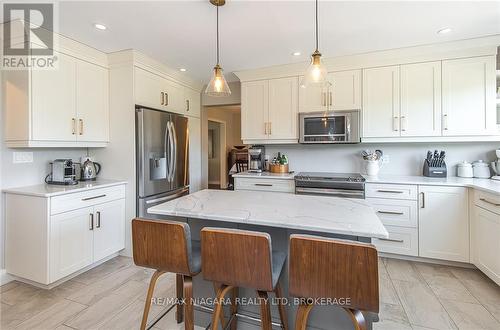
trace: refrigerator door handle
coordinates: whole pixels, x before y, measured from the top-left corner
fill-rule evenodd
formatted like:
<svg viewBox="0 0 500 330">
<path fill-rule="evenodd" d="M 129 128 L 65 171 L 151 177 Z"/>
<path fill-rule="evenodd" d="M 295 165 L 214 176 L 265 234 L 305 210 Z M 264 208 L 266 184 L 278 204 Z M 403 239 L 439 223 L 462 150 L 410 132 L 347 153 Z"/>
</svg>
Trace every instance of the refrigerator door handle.
<svg viewBox="0 0 500 330">
<path fill-rule="evenodd" d="M 175 165 L 174 158 L 175 147 L 174 142 L 174 137 L 172 129 L 173 124 L 172 122 L 168 122 L 169 138 L 169 143 L 170 151 L 168 159 L 168 171 L 169 173 L 168 178 L 169 182 L 173 182 L 174 170 L 174 163 Z"/>
<path fill-rule="evenodd" d="M 172 171 L 171 176 L 172 176 L 172 180 L 173 182 L 176 173 L 177 155 L 177 139 L 176 134 L 175 125 L 172 121 L 171 128 L 173 143 L 174 148 L 173 149 Z"/>
<path fill-rule="evenodd" d="M 169 142 L 169 123 L 171 122 L 167 122 L 165 129 L 164 138 L 164 156 L 166 160 L 166 175 L 167 181 L 171 181 L 169 179 L 170 175 L 169 170 L 169 160 L 167 156 L 167 145 Z"/>
</svg>

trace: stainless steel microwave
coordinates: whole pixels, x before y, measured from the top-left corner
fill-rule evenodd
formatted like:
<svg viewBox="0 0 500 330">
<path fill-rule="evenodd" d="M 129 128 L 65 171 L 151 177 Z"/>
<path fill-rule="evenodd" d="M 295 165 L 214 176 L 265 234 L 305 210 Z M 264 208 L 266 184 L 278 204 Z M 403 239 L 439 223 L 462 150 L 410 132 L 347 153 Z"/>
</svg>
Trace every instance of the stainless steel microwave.
<svg viewBox="0 0 500 330">
<path fill-rule="evenodd" d="M 299 115 L 300 131 L 300 143 L 307 144 L 342 143 L 360 143 L 360 110 L 348 110 L 346 111 L 338 111 L 320 112 L 302 113 Z"/>
</svg>

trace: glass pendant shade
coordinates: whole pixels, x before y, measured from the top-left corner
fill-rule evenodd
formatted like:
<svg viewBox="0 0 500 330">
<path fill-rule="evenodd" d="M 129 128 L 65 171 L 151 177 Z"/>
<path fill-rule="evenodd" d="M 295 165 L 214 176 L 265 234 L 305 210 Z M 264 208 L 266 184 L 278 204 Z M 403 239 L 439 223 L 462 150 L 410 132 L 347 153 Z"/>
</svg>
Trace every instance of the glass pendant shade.
<svg viewBox="0 0 500 330">
<path fill-rule="evenodd" d="M 316 50 L 312 55 L 311 62 L 300 84 L 301 87 L 304 88 L 316 86 L 321 87 L 327 84 L 327 70 L 325 66 L 321 62 L 321 53 Z"/>
<path fill-rule="evenodd" d="M 222 71 L 223 71 L 221 67 L 217 64 L 214 68 L 212 77 L 205 91 L 207 95 L 215 97 L 222 97 L 231 95 L 231 91 Z"/>
</svg>

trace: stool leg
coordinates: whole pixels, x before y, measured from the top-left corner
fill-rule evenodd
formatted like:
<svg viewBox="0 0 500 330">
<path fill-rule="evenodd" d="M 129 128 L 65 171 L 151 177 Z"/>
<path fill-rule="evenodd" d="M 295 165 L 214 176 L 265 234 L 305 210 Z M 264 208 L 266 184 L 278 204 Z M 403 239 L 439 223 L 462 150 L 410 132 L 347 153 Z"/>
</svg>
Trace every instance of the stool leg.
<svg viewBox="0 0 500 330">
<path fill-rule="evenodd" d="M 311 304 L 301 303 L 298 308 L 296 317 L 295 326 L 295 330 L 306 330 L 307 322 L 309 314 L 314 305 Z"/>
<path fill-rule="evenodd" d="M 232 291 L 231 306 L 231 317 L 237 313 L 238 309 L 236 298 L 239 296 L 239 290 L 236 286 Z M 237 319 L 238 318 L 234 317 L 231 322 L 230 329 L 232 330 L 236 330 L 237 328 Z"/>
<path fill-rule="evenodd" d="M 212 318 L 212 324 L 211 329 L 213 330 L 217 330 L 218 328 L 218 323 L 222 316 L 222 321 L 223 319 L 223 305 L 220 303 L 216 303 L 214 307 L 214 310 Z M 216 299 L 217 302 L 221 302 L 225 296 L 232 288 L 234 287 L 230 286 L 221 285 L 217 290 Z"/>
<path fill-rule="evenodd" d="M 288 320 L 285 307 L 282 303 L 283 296 L 282 289 L 279 282 L 278 282 L 274 292 L 276 296 L 277 299 L 278 297 L 278 307 L 281 323 L 284 330 L 288 330 L 289 329 L 288 324 Z"/>
<path fill-rule="evenodd" d="M 153 274 L 151 278 L 146 298 L 141 325 L 140 329 L 145 330 L 146 328 L 148 316 L 151 304 L 151 300 L 153 295 L 156 283 L 159 277 L 165 273 L 166 272 L 162 271 L 156 270 Z"/>
<path fill-rule="evenodd" d="M 185 301 L 184 307 L 185 309 L 185 315 L 184 326 L 185 330 L 194 330 L 194 319 L 193 298 L 192 281 L 192 277 L 188 276 L 183 276 L 183 290 Z"/>
<path fill-rule="evenodd" d="M 261 301 L 260 300 L 261 321 L 261 329 L 264 330 L 272 330 L 272 323 L 270 311 L 270 307 L 268 299 L 268 295 L 267 292 L 263 291 L 257 291 L 257 293 Z"/>
<path fill-rule="evenodd" d="M 367 328 L 366 320 L 365 320 L 364 316 L 361 311 L 345 308 L 344 309 L 349 315 L 354 325 L 354 329 L 357 330 L 366 330 Z"/>
<path fill-rule="evenodd" d="M 182 300 L 183 296 L 183 275 L 180 274 L 176 274 L 176 295 L 179 302 Z M 183 322 L 184 315 L 183 312 L 183 308 L 185 307 L 178 303 L 176 307 L 176 311 L 175 318 L 176 316 L 176 321 L 178 324 Z"/>
</svg>

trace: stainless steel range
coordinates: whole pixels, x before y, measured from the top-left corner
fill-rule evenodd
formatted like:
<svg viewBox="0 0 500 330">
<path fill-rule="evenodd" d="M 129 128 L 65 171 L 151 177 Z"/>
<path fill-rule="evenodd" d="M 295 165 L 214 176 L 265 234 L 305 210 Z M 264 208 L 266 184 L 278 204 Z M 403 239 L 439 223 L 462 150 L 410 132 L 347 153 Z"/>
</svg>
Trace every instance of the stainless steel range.
<svg viewBox="0 0 500 330">
<path fill-rule="evenodd" d="M 300 172 L 295 177 L 295 194 L 312 195 L 321 195 L 337 197 L 364 199 L 365 197 L 365 178 L 357 173 L 336 173 L 314 172 Z"/>
</svg>

